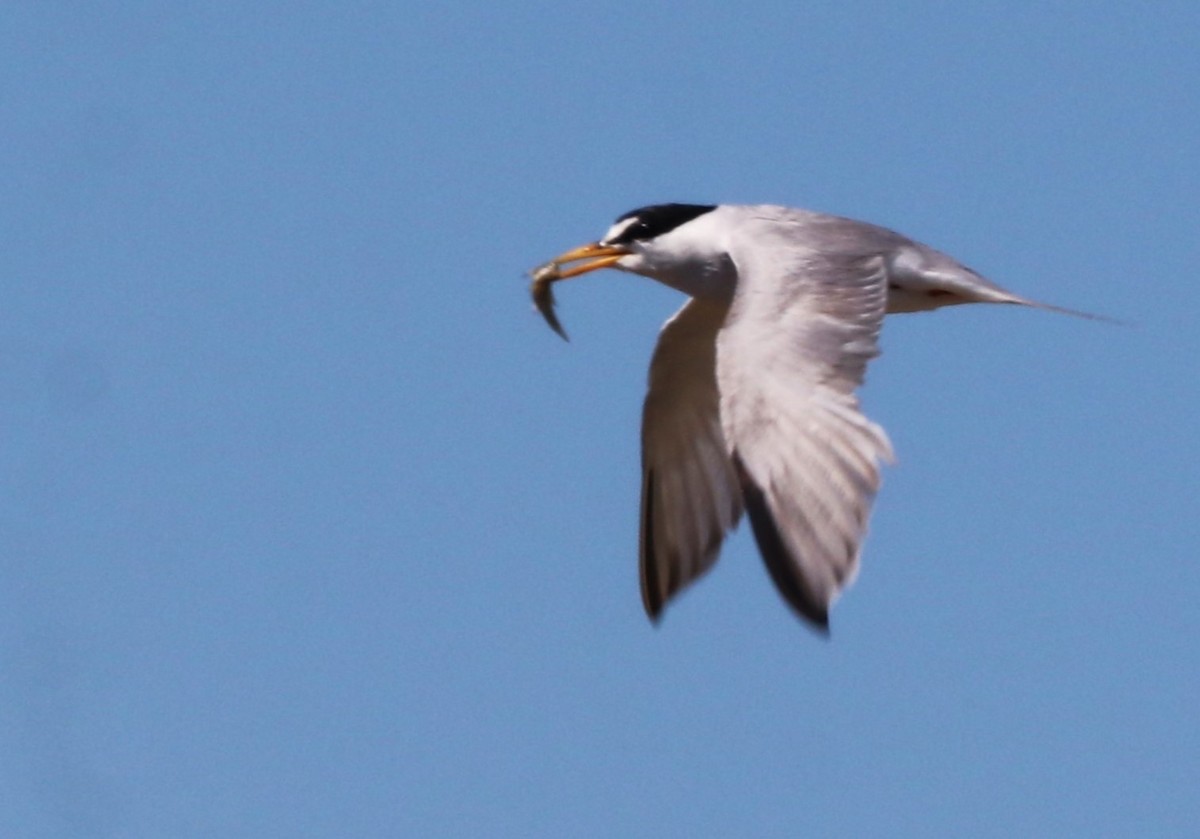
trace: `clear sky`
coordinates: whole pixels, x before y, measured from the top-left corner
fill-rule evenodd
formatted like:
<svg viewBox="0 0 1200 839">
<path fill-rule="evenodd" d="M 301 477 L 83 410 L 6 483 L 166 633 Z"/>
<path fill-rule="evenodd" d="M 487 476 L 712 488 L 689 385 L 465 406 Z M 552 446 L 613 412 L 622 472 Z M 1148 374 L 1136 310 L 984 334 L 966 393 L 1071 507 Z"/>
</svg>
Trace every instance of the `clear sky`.
<svg viewBox="0 0 1200 839">
<path fill-rule="evenodd" d="M 0 6 L 0 829 L 2 837 L 799 836 L 1185 836 L 1200 822 L 1200 394 L 1200 3 L 931 3 L 87 3 L 13 0 Z M 886 472 L 858 582 L 834 608 L 829 641 L 807 630 L 776 597 L 745 526 L 726 544 L 721 563 L 651 626 L 642 613 L 637 581 L 638 423 L 648 357 L 677 294 L 611 271 L 560 288 L 566 345 L 531 312 L 524 270 L 601 232 L 624 210 L 669 201 L 787 203 L 868 219 L 937 246 L 1020 294 L 1129 321 L 1121 327 L 1034 311 L 981 307 L 890 319 L 862 399 L 890 432 L 900 460 Z"/>
</svg>

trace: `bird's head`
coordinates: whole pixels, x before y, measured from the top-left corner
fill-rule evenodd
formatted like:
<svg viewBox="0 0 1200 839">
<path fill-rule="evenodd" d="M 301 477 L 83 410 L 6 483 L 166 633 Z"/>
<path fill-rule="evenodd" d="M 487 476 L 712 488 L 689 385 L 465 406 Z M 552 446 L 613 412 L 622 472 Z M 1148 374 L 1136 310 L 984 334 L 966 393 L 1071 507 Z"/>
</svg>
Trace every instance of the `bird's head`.
<svg viewBox="0 0 1200 839">
<path fill-rule="evenodd" d="M 567 251 L 534 271 L 533 295 L 539 310 L 550 319 L 553 302 L 549 291 L 551 283 L 609 267 L 649 277 L 693 296 L 727 296 L 732 293 L 735 275 L 727 251 L 719 206 L 673 203 L 644 207 L 622 214 L 600 240 Z"/>
</svg>

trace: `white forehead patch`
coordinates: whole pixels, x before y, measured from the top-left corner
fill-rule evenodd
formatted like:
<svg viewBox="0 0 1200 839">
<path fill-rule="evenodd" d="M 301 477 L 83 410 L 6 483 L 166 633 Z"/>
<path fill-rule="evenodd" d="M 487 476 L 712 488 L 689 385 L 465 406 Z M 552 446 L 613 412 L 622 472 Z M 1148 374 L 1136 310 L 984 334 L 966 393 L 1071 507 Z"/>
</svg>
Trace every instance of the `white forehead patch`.
<svg viewBox="0 0 1200 839">
<path fill-rule="evenodd" d="M 631 226 L 640 220 L 636 215 L 622 220 L 612 225 L 601 240 L 601 242 L 606 243 L 610 242 L 617 238 Z"/>
</svg>

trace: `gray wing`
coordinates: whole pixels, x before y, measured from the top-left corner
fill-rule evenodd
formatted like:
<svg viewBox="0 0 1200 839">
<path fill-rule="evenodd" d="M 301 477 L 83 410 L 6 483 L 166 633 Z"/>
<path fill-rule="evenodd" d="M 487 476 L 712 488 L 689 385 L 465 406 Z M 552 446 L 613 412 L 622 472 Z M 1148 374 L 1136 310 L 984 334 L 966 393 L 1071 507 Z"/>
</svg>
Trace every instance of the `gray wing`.
<svg viewBox="0 0 1200 839">
<path fill-rule="evenodd" d="M 642 446 L 643 475 L 640 526 L 640 572 L 643 603 L 648 615 L 655 620 L 672 596 L 705 573 L 715 561 L 725 534 L 737 523 L 742 511 L 739 482 L 728 454 L 720 422 L 716 372 L 716 337 L 729 309 L 727 305 L 690 299 L 664 326 L 651 361 L 648 392 L 643 407 Z"/>
<path fill-rule="evenodd" d="M 853 248 L 804 247 L 787 225 L 767 222 L 753 226 L 730 253 L 738 269 L 738 288 L 727 320 L 716 341 L 721 418 L 756 539 L 774 584 L 793 609 L 822 629 L 828 626 L 828 609 L 834 598 L 854 578 L 871 503 L 880 483 L 880 463 L 893 457 L 885 432 L 862 414 L 853 391 L 862 382 L 867 362 L 878 354 L 877 341 L 887 302 L 887 266 L 879 250 L 855 253 Z"/>
</svg>

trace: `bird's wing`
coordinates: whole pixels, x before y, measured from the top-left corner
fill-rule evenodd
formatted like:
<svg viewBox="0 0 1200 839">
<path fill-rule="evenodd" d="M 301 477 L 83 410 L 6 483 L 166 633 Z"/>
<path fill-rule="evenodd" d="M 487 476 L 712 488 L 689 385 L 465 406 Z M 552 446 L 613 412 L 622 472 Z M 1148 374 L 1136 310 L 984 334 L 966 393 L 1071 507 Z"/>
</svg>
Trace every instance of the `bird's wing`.
<svg viewBox="0 0 1200 839">
<path fill-rule="evenodd" d="M 737 523 L 742 511 L 739 485 L 722 433 L 716 377 L 716 336 L 726 316 L 729 305 L 690 299 L 664 326 L 653 355 L 643 413 L 642 438 L 643 475 L 640 526 L 640 572 L 643 601 L 647 614 L 655 620 L 672 596 L 706 572 L 715 561 L 724 535 Z"/>
<path fill-rule="evenodd" d="M 885 432 L 861 413 L 854 390 L 862 382 L 867 362 L 878 354 L 877 340 L 887 302 L 887 267 L 882 255 L 796 246 L 779 225 L 767 225 L 754 236 L 740 238 L 747 246 L 730 248 L 738 273 L 738 288 L 727 320 L 717 339 L 717 374 L 723 430 L 730 447 L 755 537 L 772 579 L 784 598 L 799 614 L 821 628 L 828 626 L 828 606 L 855 575 L 870 506 L 880 483 L 880 462 L 893 456 Z"/>
</svg>

